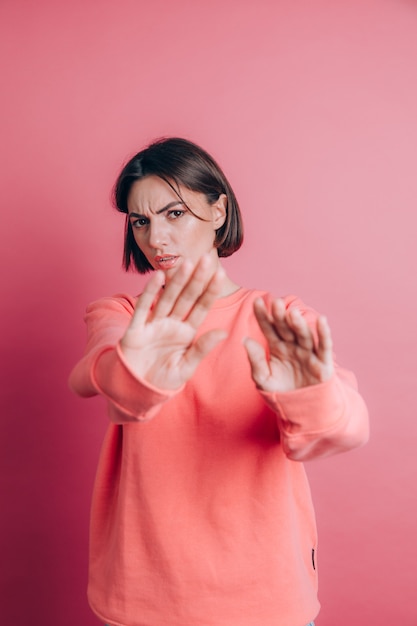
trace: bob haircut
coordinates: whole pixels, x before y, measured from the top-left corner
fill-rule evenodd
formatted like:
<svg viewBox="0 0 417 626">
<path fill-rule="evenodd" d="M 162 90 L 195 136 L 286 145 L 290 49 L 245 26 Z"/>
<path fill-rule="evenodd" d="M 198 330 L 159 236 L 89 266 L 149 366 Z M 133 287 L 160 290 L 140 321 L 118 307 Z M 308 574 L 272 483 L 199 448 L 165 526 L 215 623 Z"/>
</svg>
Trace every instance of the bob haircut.
<svg viewBox="0 0 417 626">
<path fill-rule="evenodd" d="M 216 202 L 221 194 L 225 194 L 227 198 L 227 211 L 225 223 L 216 232 L 214 244 L 218 251 L 219 257 L 227 257 L 239 249 L 243 241 L 243 225 L 239 206 L 233 190 L 221 169 L 211 156 L 196 144 L 182 138 L 163 138 L 154 142 L 131 158 L 121 171 L 116 181 L 113 191 L 113 203 L 119 212 L 128 214 L 128 199 L 132 184 L 148 176 L 156 176 L 168 183 L 183 202 L 178 190 L 180 185 L 193 191 L 203 193 L 210 205 Z M 130 221 L 126 215 L 123 263 L 124 270 L 135 269 L 142 274 L 154 270 L 136 243 Z M 201 218 L 193 213 L 197 219 Z M 192 211 L 184 202 L 188 209 Z"/>
</svg>

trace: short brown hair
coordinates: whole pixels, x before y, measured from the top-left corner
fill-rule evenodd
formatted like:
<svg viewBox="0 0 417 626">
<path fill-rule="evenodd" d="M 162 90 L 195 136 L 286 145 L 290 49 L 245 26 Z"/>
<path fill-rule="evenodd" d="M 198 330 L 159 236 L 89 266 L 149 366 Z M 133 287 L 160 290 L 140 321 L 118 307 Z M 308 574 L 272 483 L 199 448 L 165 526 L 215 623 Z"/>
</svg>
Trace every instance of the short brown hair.
<svg viewBox="0 0 417 626">
<path fill-rule="evenodd" d="M 227 213 L 225 223 L 217 230 L 214 243 L 220 257 L 227 257 L 239 249 L 243 241 L 243 223 L 237 199 L 226 177 L 219 166 L 209 154 L 197 145 L 187 140 L 179 138 L 163 138 L 154 142 L 131 158 L 121 171 L 113 188 L 113 199 L 116 210 L 128 214 L 127 202 L 131 187 L 136 181 L 151 175 L 157 176 L 170 184 L 181 185 L 193 191 L 203 193 L 210 204 L 216 202 L 221 194 L 225 194 L 227 198 Z M 125 227 L 125 236 L 123 260 L 123 266 L 127 271 L 133 266 L 139 273 L 145 273 L 153 269 L 135 241 L 131 224 L 127 215 Z"/>
</svg>

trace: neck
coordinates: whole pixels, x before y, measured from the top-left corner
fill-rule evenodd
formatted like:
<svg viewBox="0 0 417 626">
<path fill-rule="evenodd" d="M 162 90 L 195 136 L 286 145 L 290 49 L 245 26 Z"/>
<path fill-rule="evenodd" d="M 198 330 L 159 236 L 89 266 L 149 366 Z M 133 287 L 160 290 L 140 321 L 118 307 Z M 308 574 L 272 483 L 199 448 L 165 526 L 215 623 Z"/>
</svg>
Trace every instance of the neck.
<svg viewBox="0 0 417 626">
<path fill-rule="evenodd" d="M 239 285 L 234 282 L 225 274 L 221 290 L 219 294 L 218 298 L 221 298 L 226 297 L 237 291 L 240 287 Z"/>
</svg>

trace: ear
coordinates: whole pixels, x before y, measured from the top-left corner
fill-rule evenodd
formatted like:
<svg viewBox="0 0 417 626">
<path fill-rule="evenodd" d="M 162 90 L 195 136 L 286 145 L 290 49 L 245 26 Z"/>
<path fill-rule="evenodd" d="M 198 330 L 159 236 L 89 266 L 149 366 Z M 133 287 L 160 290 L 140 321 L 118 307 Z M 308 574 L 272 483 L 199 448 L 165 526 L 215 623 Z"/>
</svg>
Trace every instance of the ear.
<svg viewBox="0 0 417 626">
<path fill-rule="evenodd" d="M 226 219 L 227 213 L 227 198 L 226 194 L 221 194 L 217 200 L 211 205 L 213 218 L 213 224 L 216 230 L 222 227 Z"/>
</svg>

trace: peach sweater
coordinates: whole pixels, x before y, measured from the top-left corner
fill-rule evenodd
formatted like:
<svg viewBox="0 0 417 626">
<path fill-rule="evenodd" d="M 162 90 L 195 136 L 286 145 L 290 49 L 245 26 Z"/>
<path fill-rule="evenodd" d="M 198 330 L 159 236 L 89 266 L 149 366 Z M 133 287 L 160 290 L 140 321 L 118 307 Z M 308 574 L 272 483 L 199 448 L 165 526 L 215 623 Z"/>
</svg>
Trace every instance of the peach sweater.
<svg viewBox="0 0 417 626">
<path fill-rule="evenodd" d="M 192 379 L 177 392 L 166 392 L 134 377 L 125 364 L 117 344 L 131 318 L 136 299 L 123 295 L 97 301 L 87 308 L 88 342 L 84 358 L 75 366 L 70 379 L 70 388 L 83 397 L 100 394 L 107 400 L 110 423 L 102 448 L 92 502 L 88 594 L 91 607 L 102 621 L 120 626 L 303 626 L 317 615 L 317 540 L 315 519 L 309 487 L 302 461 L 347 450 L 364 443 L 368 436 L 368 414 L 352 374 L 340 369 L 329 382 L 278 395 L 259 392 L 253 383 L 242 339 L 246 335 L 265 343 L 253 314 L 253 301 L 257 296 L 269 297 L 263 292 L 242 289 L 216 302 L 199 332 L 218 327 L 227 329 L 230 336 L 201 363 Z M 315 313 L 290 296 L 286 306 L 297 305 L 312 324 Z"/>
</svg>

